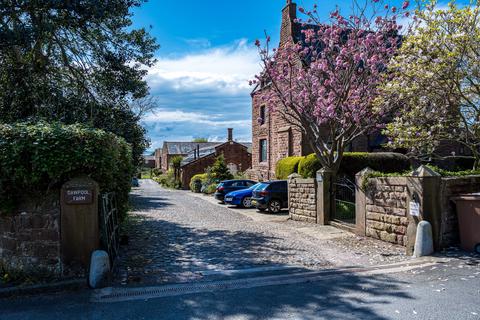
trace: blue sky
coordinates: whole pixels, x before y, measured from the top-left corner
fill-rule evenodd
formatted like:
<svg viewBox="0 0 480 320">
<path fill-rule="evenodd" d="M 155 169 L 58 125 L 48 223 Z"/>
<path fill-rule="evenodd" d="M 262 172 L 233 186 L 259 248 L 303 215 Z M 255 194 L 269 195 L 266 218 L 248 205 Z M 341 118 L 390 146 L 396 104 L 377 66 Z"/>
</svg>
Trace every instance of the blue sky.
<svg viewBox="0 0 480 320">
<path fill-rule="evenodd" d="M 158 64 L 150 70 L 147 80 L 151 88 L 151 94 L 158 97 L 159 109 L 153 114 L 146 117 L 143 122 L 152 143 L 150 150 L 160 147 L 164 141 L 186 141 L 196 137 L 206 137 L 213 141 L 225 139 L 228 126 L 234 128 L 234 138 L 243 141 L 251 141 L 251 100 L 248 82 L 260 69 L 257 51 L 253 44 L 256 38 L 264 38 L 264 30 L 271 34 L 273 41 L 277 44 L 281 18 L 281 11 L 287 0 L 247 0 L 243 1 L 211 0 L 200 1 L 194 0 L 173 1 L 169 0 L 150 0 L 141 7 L 134 10 L 134 27 L 152 27 L 151 33 L 162 47 L 156 53 Z M 298 5 L 313 6 L 314 1 L 297 1 Z M 331 11 L 335 5 L 331 5 L 325 12 Z"/>
<path fill-rule="evenodd" d="M 271 35 L 274 44 L 278 43 L 281 15 L 281 9 L 285 6 L 286 0 L 246 0 L 242 1 L 220 0 L 184 0 L 180 1 L 164 0 L 150 0 L 141 7 L 134 9 L 134 27 L 152 27 L 151 33 L 162 47 L 156 53 L 158 64 L 150 69 L 147 80 L 151 89 L 151 94 L 158 97 L 159 109 L 153 114 L 147 116 L 143 121 L 152 143 L 150 150 L 160 147 L 164 141 L 187 141 L 197 137 L 206 137 L 213 141 L 225 140 L 227 127 L 234 127 L 234 139 L 245 141 L 251 141 L 251 103 L 249 82 L 260 69 L 257 51 L 253 44 L 256 38 L 264 39 L 264 29 Z M 318 4 L 323 16 L 326 17 L 337 5 L 347 10 L 351 2 L 347 0 L 334 2 L 330 1 L 298 0 L 297 5 L 312 9 L 314 3 Z"/>
</svg>

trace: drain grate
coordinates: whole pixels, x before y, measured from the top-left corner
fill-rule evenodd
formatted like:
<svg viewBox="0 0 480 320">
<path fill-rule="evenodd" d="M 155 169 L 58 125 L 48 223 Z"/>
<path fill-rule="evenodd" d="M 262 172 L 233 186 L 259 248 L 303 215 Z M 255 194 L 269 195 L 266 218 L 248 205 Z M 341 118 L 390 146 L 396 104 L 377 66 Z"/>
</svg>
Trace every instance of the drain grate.
<svg viewBox="0 0 480 320">
<path fill-rule="evenodd" d="M 279 275 L 255 277 L 240 279 L 178 284 L 166 285 L 152 287 L 134 288 L 106 288 L 95 291 L 92 297 L 92 302 L 116 302 L 138 300 L 143 300 L 196 293 L 242 289 L 258 287 L 313 282 L 339 276 L 350 273 L 355 273 L 366 275 L 396 273 L 435 265 L 438 261 L 430 260 L 422 260 L 406 263 L 401 263 L 384 266 L 380 266 L 365 268 L 350 268 L 330 270 L 301 272 Z"/>
</svg>

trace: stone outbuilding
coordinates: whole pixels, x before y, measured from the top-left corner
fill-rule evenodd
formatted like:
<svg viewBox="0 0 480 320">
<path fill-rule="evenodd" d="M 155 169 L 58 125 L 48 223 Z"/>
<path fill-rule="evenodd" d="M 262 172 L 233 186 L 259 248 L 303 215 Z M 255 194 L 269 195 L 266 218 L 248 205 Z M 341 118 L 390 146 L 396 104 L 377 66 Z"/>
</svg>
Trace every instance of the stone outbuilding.
<svg viewBox="0 0 480 320">
<path fill-rule="evenodd" d="M 225 161 L 231 173 L 243 172 L 251 167 L 252 156 L 251 153 L 251 143 L 245 142 L 237 142 L 233 140 L 233 129 L 229 128 L 227 141 L 222 143 L 218 142 L 212 145 L 204 147 L 200 144 L 185 157 L 182 163 L 181 170 L 181 177 L 182 187 L 185 189 L 189 189 L 189 184 L 191 179 L 194 175 L 204 173 L 207 168 L 213 165 L 217 157 L 222 154 L 224 155 Z"/>
</svg>

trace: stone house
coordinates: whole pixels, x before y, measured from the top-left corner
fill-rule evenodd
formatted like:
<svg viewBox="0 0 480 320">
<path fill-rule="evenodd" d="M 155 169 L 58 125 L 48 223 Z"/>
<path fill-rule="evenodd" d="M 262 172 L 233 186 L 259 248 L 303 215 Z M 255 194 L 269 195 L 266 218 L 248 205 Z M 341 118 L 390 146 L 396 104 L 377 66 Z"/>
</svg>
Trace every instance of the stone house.
<svg viewBox="0 0 480 320">
<path fill-rule="evenodd" d="M 285 157 L 292 156 L 304 156 L 313 152 L 308 143 L 306 138 L 299 129 L 293 126 L 278 113 L 274 113 L 268 112 L 268 108 L 263 104 L 262 96 L 270 88 L 267 86 L 258 85 L 251 94 L 252 100 L 252 170 L 249 171 L 249 176 L 254 179 L 263 180 L 275 179 L 275 169 L 277 161 Z M 280 47 L 287 43 L 298 42 L 302 36 L 301 32 L 302 28 L 317 28 L 313 25 L 303 26 L 296 21 L 296 4 L 291 2 L 291 0 L 287 0 L 287 4 L 282 11 L 282 18 L 280 34 Z M 347 147 L 347 151 L 359 152 L 366 151 L 371 152 L 381 150 L 381 145 L 386 142 L 385 138 L 379 134 L 372 134 L 363 136 L 356 139 L 351 145 Z"/>
<path fill-rule="evenodd" d="M 145 155 L 144 154 L 143 159 L 144 161 L 143 166 L 147 168 L 155 168 L 155 156 Z"/>
<path fill-rule="evenodd" d="M 181 171 L 181 177 L 182 187 L 185 189 L 189 189 L 189 184 L 191 179 L 194 175 L 204 173 L 207 168 L 213 165 L 218 155 L 223 154 L 226 162 L 232 174 L 245 171 L 251 167 L 252 158 L 251 153 L 251 143 L 243 142 L 237 142 L 233 140 L 233 129 L 229 128 L 227 141 L 222 143 L 217 143 L 207 146 L 197 143 L 195 148 L 186 156 L 182 162 Z"/>
</svg>

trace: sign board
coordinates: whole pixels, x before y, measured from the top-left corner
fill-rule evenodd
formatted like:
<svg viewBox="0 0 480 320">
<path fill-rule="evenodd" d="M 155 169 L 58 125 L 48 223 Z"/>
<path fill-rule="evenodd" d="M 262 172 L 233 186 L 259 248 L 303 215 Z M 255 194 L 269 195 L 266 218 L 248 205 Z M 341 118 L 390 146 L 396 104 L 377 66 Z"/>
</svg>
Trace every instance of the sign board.
<svg viewBox="0 0 480 320">
<path fill-rule="evenodd" d="M 64 196 L 65 200 L 64 198 L 65 203 L 70 204 L 91 204 L 93 201 L 93 192 L 91 189 L 81 188 L 70 188 L 66 190 L 65 191 Z"/>
<path fill-rule="evenodd" d="M 414 201 L 410 201 L 410 215 L 413 216 L 419 217 L 420 215 L 420 206 L 418 202 Z"/>
</svg>

